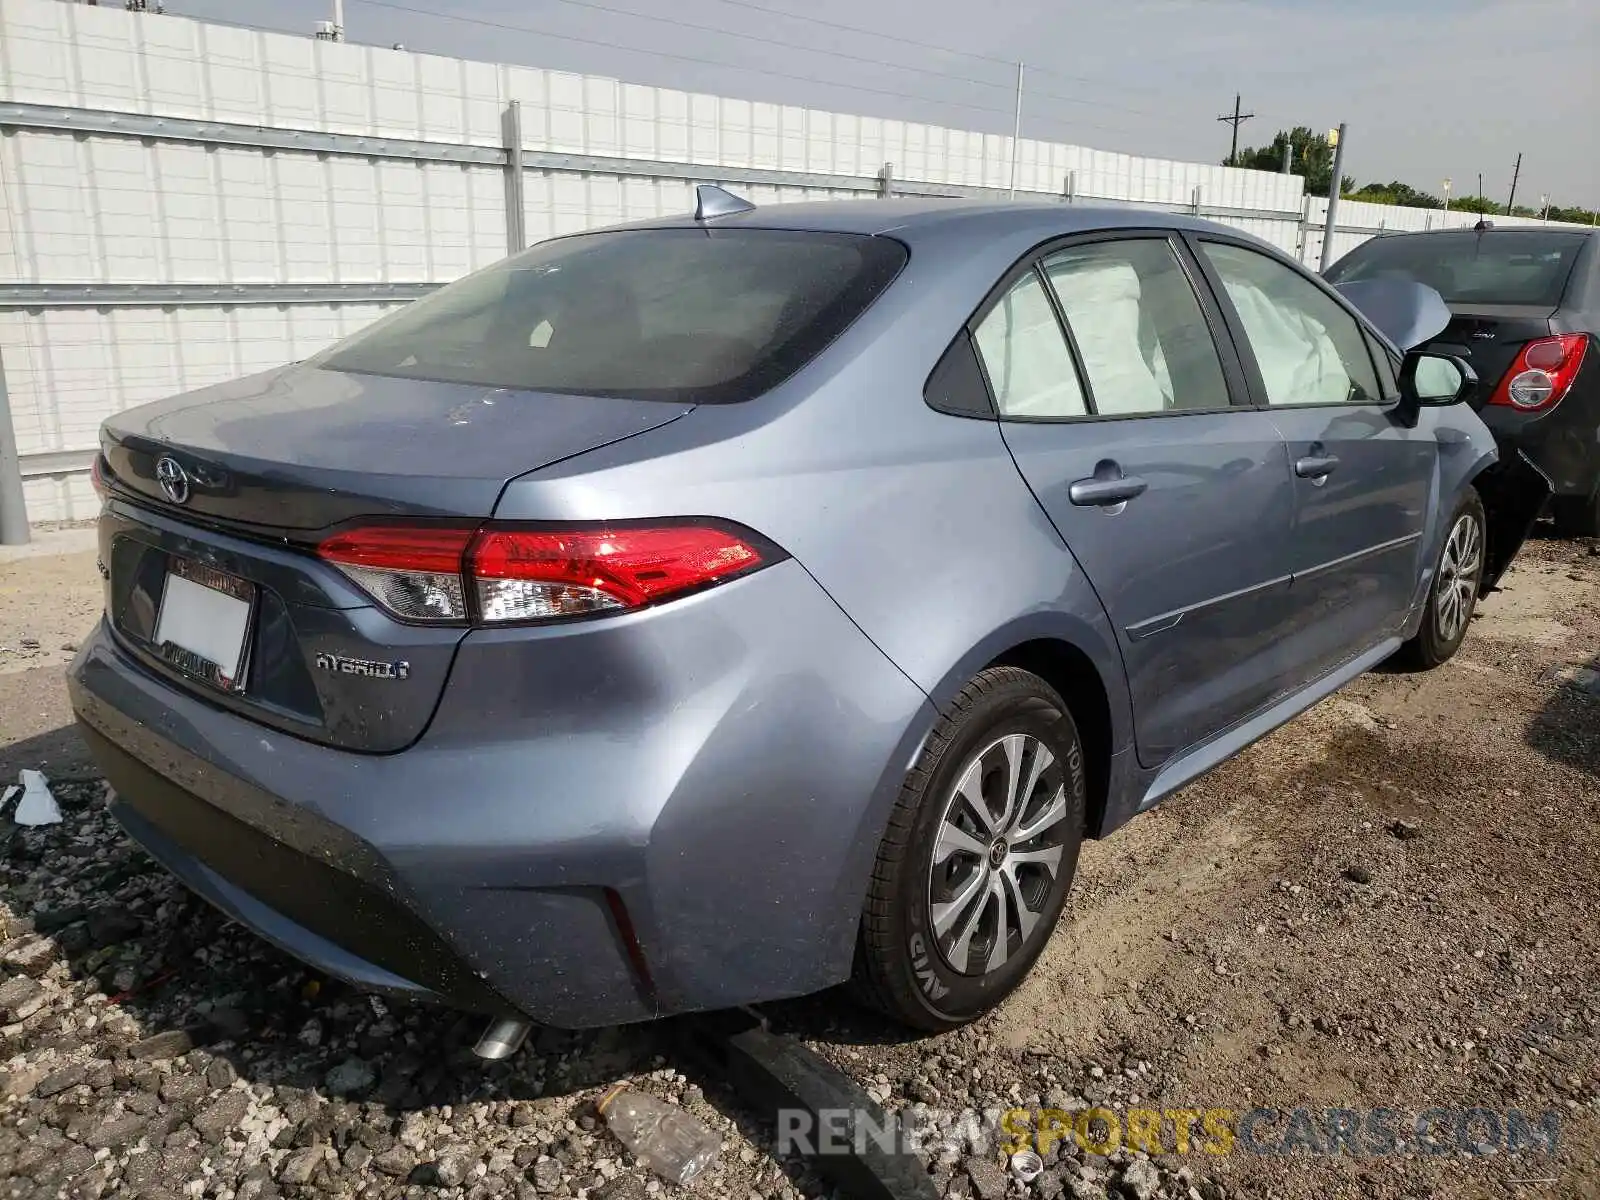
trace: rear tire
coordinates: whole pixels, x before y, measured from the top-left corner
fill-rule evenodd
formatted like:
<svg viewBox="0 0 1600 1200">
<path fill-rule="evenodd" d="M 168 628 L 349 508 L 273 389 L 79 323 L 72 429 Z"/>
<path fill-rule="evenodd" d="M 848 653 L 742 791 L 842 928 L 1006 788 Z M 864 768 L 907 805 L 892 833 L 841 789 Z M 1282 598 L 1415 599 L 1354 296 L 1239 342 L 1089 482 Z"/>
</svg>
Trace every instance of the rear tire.
<svg viewBox="0 0 1600 1200">
<path fill-rule="evenodd" d="M 1432 669 L 1451 659 L 1465 638 L 1480 591 L 1485 560 L 1486 536 L 1485 508 L 1476 489 L 1469 490 L 1450 519 L 1435 568 L 1418 633 L 1402 647 L 1397 657 L 1416 669 Z"/>
<path fill-rule="evenodd" d="M 860 1000 L 905 1024 L 934 1032 L 958 1027 L 988 1011 L 1018 986 L 1048 942 L 1071 885 L 1084 832 L 1086 777 L 1080 738 L 1066 703 L 1043 679 L 1015 667 L 992 667 L 982 672 L 957 696 L 951 714 L 937 724 L 901 789 L 880 847 L 862 918 L 851 986 Z"/>
</svg>

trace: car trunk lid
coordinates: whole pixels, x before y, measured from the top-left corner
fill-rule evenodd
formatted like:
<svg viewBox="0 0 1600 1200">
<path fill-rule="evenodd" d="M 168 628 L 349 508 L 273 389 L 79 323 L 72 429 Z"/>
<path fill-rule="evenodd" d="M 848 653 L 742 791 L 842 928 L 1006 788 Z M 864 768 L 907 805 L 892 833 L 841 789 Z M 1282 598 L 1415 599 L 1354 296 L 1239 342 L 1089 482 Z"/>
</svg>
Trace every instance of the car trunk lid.
<svg viewBox="0 0 1600 1200">
<path fill-rule="evenodd" d="M 1519 352 L 1529 341 L 1550 336 L 1555 310 L 1548 305 L 1451 303 L 1451 323 L 1426 347 L 1431 351 L 1456 354 L 1465 357 L 1479 377 L 1480 385 L 1471 404 L 1478 409 L 1487 403 L 1499 381 L 1511 368 Z"/>
<path fill-rule="evenodd" d="M 256 721 L 314 741 L 369 752 L 396 752 L 420 737 L 437 703 L 465 626 L 412 623 L 391 617 L 314 549 L 332 528 L 396 518 L 472 525 L 489 517 L 508 479 L 670 422 L 691 409 L 683 403 L 556 395 L 290 367 L 116 415 L 102 433 L 107 501 L 101 523 L 101 560 L 108 574 L 107 615 L 123 646 L 173 683 Z"/>
<path fill-rule="evenodd" d="M 102 443 L 111 476 L 118 485 L 189 519 L 282 532 L 325 529 L 349 520 L 377 516 L 488 517 L 509 478 L 668 423 L 693 407 L 686 403 L 561 394 L 367 375 L 295 365 L 116 414 L 103 426 Z M 163 457 L 180 467 L 188 488 L 181 502 L 164 490 L 156 474 Z"/>
</svg>

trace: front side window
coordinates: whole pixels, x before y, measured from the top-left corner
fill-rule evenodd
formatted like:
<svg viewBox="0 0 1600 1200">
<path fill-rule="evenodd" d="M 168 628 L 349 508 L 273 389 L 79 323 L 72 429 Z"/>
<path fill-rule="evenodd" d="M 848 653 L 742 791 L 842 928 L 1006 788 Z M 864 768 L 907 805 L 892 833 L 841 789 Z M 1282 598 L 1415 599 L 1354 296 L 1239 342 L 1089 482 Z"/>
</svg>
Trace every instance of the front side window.
<svg viewBox="0 0 1600 1200">
<path fill-rule="evenodd" d="M 708 403 L 740 401 L 768 390 L 806 364 L 853 321 L 892 281 L 909 256 L 903 244 L 885 237 L 758 229 L 647 229 L 596 233 L 550 241 L 452 284 L 338 344 L 314 362 L 327 369 L 511 389 Z"/>
<path fill-rule="evenodd" d="M 1087 415 L 1087 408 L 1072 358 L 1057 318 L 1036 272 L 1030 270 L 1012 286 L 977 327 L 974 337 L 1001 417 L 1055 418 Z"/>
<path fill-rule="evenodd" d="M 1266 254 L 1226 243 L 1202 242 L 1202 252 L 1215 269 L 1239 317 L 1263 380 L 1269 404 L 1276 406 L 1382 402 L 1382 395 L 1361 327 L 1355 318 L 1311 281 Z"/>
<path fill-rule="evenodd" d="M 1201 306 L 1170 243 L 1162 237 L 1088 243 L 1049 256 L 1042 265 L 1058 298 L 1084 364 L 1097 414 L 1129 415 L 1228 408 L 1229 395 L 1219 356 Z"/>
</svg>

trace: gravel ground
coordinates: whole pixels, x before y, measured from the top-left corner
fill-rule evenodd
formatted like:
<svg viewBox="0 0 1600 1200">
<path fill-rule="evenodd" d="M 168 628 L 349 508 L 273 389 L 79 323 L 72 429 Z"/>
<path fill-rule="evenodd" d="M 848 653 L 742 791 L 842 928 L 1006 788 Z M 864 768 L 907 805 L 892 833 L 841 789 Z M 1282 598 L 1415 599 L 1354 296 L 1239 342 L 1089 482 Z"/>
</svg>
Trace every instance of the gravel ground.
<svg viewBox="0 0 1600 1200">
<path fill-rule="evenodd" d="M 911 1040 L 832 995 L 768 1008 L 770 1018 L 848 1072 L 891 1110 L 1040 1108 L 1506 1108 L 1563 1114 L 1555 1155 L 1211 1156 L 1198 1149 L 1096 1155 L 1068 1146 L 1028 1190 L 1005 1177 L 998 1155 L 932 1147 L 929 1168 L 947 1197 L 1222 1198 L 1600 1196 L 1600 694 L 1583 668 L 1600 654 L 1600 546 L 1542 539 L 1531 544 L 1455 662 L 1427 676 L 1374 672 L 1085 855 L 1069 912 L 1028 984 L 992 1016 L 954 1035 Z M 102 811 L 103 788 L 65 726 L 59 667 L 99 603 L 91 553 L 0 562 L 0 770 L 44 765 L 66 816 L 60 826 L 24 831 L 0 819 L 0 1197 L 51 1197 L 604 1197 L 613 1200 L 674 1192 L 631 1159 L 594 1118 L 594 1100 L 620 1079 L 701 1116 L 726 1142 L 717 1166 L 689 1190 L 704 1197 L 829 1196 L 828 1185 L 769 1154 L 774 1135 L 716 1079 L 694 1073 L 661 1027 L 536 1035 L 513 1061 L 485 1067 L 467 1054 L 477 1024 L 439 1012 L 387 1006 L 317 978 L 193 900 L 118 833 Z"/>
</svg>

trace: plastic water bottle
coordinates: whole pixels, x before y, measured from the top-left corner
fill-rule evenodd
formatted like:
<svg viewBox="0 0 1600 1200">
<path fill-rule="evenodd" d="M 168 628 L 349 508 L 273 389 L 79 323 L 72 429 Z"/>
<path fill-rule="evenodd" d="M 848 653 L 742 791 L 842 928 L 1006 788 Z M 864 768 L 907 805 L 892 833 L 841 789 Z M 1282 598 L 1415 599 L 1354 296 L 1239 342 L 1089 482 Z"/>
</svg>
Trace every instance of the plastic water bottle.
<svg viewBox="0 0 1600 1200">
<path fill-rule="evenodd" d="M 721 1149 L 721 1139 L 701 1122 L 676 1106 L 620 1085 L 612 1090 L 597 1104 L 598 1111 L 617 1138 L 638 1158 L 656 1173 L 678 1185 L 687 1185 L 712 1163 Z"/>
</svg>

